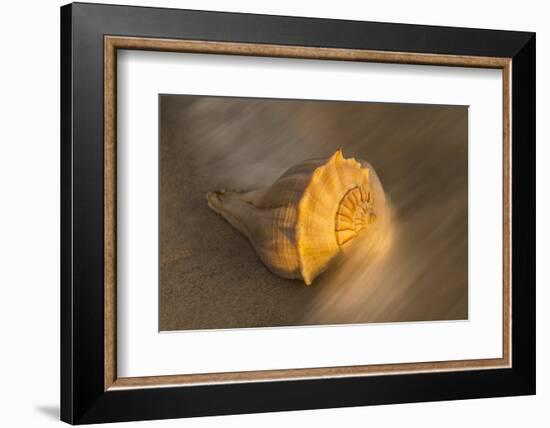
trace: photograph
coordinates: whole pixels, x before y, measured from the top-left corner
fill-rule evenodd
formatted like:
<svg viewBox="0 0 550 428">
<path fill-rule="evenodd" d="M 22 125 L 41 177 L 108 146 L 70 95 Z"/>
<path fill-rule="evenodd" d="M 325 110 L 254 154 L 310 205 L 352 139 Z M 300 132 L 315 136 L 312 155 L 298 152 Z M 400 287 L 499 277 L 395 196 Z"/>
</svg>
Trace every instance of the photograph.
<svg viewBox="0 0 550 428">
<path fill-rule="evenodd" d="M 278 99 L 168 94 L 159 94 L 159 331 L 336 325 L 349 324 L 468 320 L 468 106 L 323 100 Z"/>
</svg>

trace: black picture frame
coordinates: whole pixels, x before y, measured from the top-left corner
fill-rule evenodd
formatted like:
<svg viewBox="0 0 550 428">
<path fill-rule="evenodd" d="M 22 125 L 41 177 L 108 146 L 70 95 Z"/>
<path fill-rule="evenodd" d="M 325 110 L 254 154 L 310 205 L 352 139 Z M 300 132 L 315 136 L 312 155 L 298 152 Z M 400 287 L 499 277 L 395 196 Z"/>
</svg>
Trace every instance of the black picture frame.
<svg viewBox="0 0 550 428">
<path fill-rule="evenodd" d="M 259 15 L 75 3 L 61 7 L 61 420 L 77 424 L 338 407 L 535 394 L 535 112 L 535 33 Z M 512 208 L 512 367 L 503 369 L 458 371 L 299 380 L 151 388 L 104 391 L 104 152 L 103 148 L 104 128 L 104 39 L 106 35 L 355 49 L 433 54 L 503 57 L 512 58 Z"/>
</svg>

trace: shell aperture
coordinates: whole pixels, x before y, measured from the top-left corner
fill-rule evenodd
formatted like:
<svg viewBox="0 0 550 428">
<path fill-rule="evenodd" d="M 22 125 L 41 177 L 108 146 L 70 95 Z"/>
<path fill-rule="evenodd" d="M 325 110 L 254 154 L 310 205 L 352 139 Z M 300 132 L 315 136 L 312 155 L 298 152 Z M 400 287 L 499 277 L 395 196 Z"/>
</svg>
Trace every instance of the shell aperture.
<svg viewBox="0 0 550 428">
<path fill-rule="evenodd" d="M 344 157 L 341 150 L 337 150 L 331 157 L 305 161 L 288 169 L 268 188 L 246 192 L 219 191 L 207 193 L 208 205 L 248 238 L 262 262 L 275 274 L 284 278 L 301 279 L 309 286 L 319 274 L 327 269 L 331 261 L 340 253 L 343 246 L 376 221 L 377 206 L 384 203 L 383 191 L 374 171 L 366 162 Z"/>
</svg>

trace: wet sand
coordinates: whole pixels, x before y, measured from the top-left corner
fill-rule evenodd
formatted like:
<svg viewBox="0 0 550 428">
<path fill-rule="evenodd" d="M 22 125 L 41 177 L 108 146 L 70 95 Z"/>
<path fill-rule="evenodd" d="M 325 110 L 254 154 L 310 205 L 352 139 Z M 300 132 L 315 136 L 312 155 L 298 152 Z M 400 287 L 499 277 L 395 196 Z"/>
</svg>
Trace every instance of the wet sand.
<svg viewBox="0 0 550 428">
<path fill-rule="evenodd" d="M 160 285 L 160 330 L 210 329 L 376 322 L 394 322 L 467 319 L 468 315 L 468 231 L 467 201 L 468 195 L 467 108 L 459 106 L 431 106 L 392 104 L 291 101 L 182 96 L 160 96 Z M 392 206 L 391 236 L 373 245 L 374 240 L 364 235 L 308 288 L 299 280 L 282 279 L 272 274 L 260 261 L 248 241 L 222 218 L 207 207 L 205 192 L 222 189 L 249 190 L 268 186 L 289 167 L 306 159 L 330 156 L 338 148 L 342 148 L 345 156 L 365 159 L 374 166 Z"/>
</svg>

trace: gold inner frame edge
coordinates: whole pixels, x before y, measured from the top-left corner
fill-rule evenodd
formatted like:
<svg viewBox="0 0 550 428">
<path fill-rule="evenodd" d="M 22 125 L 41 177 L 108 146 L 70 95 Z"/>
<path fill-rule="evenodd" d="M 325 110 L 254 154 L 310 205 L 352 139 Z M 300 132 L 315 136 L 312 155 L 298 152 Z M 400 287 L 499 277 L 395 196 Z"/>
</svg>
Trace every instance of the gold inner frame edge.
<svg viewBox="0 0 550 428">
<path fill-rule="evenodd" d="M 333 48 L 187 40 L 112 36 L 106 35 L 104 39 L 104 390 L 201 385 L 210 384 L 297 380 L 322 378 L 358 377 L 362 376 L 506 368 L 511 366 L 512 359 L 511 350 L 511 217 L 512 213 L 511 198 L 512 169 L 511 160 L 511 58 L 415 53 Z M 116 149 L 116 119 L 117 49 L 270 57 L 407 64 L 487 68 L 501 69 L 503 85 L 503 279 L 503 345 L 502 358 L 347 366 L 215 373 L 118 378 L 117 374 L 116 357 L 117 328 L 116 321 Z"/>
</svg>

